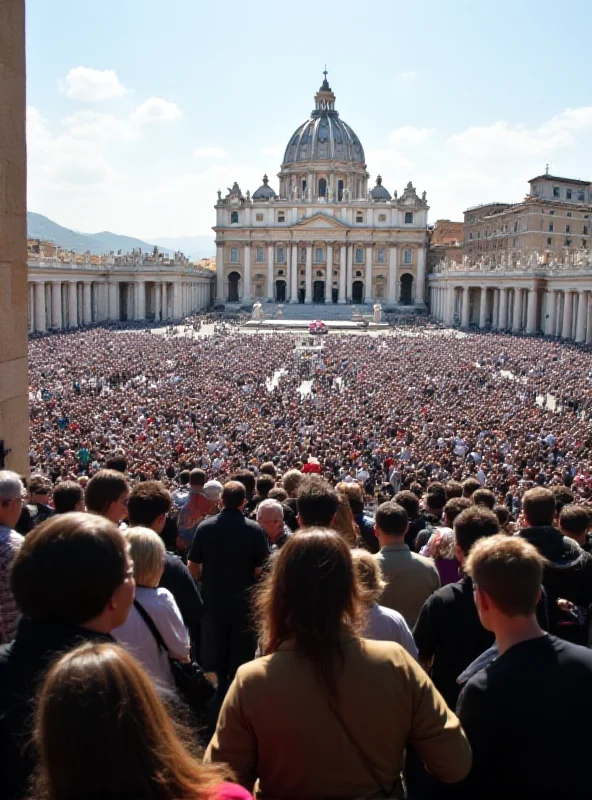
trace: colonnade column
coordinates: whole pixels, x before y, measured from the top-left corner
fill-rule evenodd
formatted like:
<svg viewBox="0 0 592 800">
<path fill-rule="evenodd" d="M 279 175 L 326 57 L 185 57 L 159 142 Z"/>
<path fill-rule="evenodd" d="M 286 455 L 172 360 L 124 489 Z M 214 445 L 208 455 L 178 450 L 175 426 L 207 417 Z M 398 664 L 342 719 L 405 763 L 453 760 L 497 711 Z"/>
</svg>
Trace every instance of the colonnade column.
<svg viewBox="0 0 592 800">
<path fill-rule="evenodd" d="M 586 314 L 587 318 L 585 343 L 588 344 L 592 343 L 592 292 L 588 292 L 588 295 L 586 305 Z"/>
<path fill-rule="evenodd" d="M 444 323 L 448 326 L 452 326 L 454 322 L 455 300 L 456 287 L 450 283 L 444 290 L 445 296 L 445 306 Z"/>
<path fill-rule="evenodd" d="M 305 303 L 311 303 L 312 299 L 312 243 L 308 242 L 306 246 L 306 261 L 305 284 Z"/>
<path fill-rule="evenodd" d="M 29 322 L 29 332 L 34 331 L 34 284 L 28 284 L 28 298 L 29 304 L 28 308 Z"/>
<path fill-rule="evenodd" d="M 564 302 L 563 323 L 561 335 L 563 339 L 567 339 L 571 338 L 572 317 L 573 303 L 573 293 L 567 290 L 564 294 Z"/>
<path fill-rule="evenodd" d="M 326 287 L 325 296 L 326 302 L 333 302 L 333 242 L 327 242 L 326 271 Z"/>
<path fill-rule="evenodd" d="M 537 303 L 538 297 L 537 288 L 532 288 L 527 290 L 528 292 L 527 307 L 527 311 L 526 334 L 532 335 L 536 333 Z"/>
<path fill-rule="evenodd" d="M 578 291 L 578 303 L 575 340 L 576 343 L 581 343 L 585 341 L 586 335 L 587 310 L 586 297 L 587 293 L 583 290 Z"/>
<path fill-rule="evenodd" d="M 157 282 L 154 288 L 154 300 L 155 320 L 161 320 L 162 298 L 162 285 Z"/>
<path fill-rule="evenodd" d="M 75 281 L 70 281 L 68 284 L 68 327 L 72 328 L 77 327 L 78 323 L 77 285 Z"/>
<path fill-rule="evenodd" d="M 83 320 L 84 324 L 90 324 L 92 321 L 91 292 L 91 282 L 86 280 L 83 284 Z"/>
<path fill-rule="evenodd" d="M 273 244 L 268 244 L 267 250 L 268 260 L 267 292 L 267 298 L 271 303 L 274 299 L 274 262 L 273 253 L 274 249 Z M 289 266 L 289 258 L 286 259 Z M 286 253 L 287 255 L 287 248 Z"/>
<path fill-rule="evenodd" d="M 522 289 L 518 288 L 514 288 L 514 300 L 513 307 L 512 328 L 512 332 L 520 332 L 522 325 Z"/>
<path fill-rule="evenodd" d="M 544 329 L 546 335 L 551 336 L 556 336 L 556 319 L 557 315 L 556 298 L 557 294 L 555 290 L 549 290 L 547 293 L 547 298 L 546 317 Z"/>
<path fill-rule="evenodd" d="M 507 329 L 508 323 L 508 289 L 504 287 L 499 289 L 499 300 L 498 329 L 503 331 Z"/>
<path fill-rule="evenodd" d="M 366 265 L 365 288 L 365 303 L 373 303 L 372 291 L 373 255 L 373 246 L 367 246 L 366 251 Z"/>
<path fill-rule="evenodd" d="M 61 284 L 60 282 L 52 282 L 52 328 L 62 329 L 63 325 L 62 313 Z"/>
<path fill-rule="evenodd" d="M 217 243 L 216 256 L 216 299 L 217 303 L 222 303 L 226 301 L 226 298 L 224 294 L 224 245 L 221 243 Z M 166 295 L 166 290 L 164 294 Z"/>
<path fill-rule="evenodd" d="M 425 247 L 420 247 L 417 251 L 417 278 L 415 286 L 415 304 L 419 304 L 423 305 L 425 301 Z"/>
<path fill-rule="evenodd" d="M 389 267 L 388 290 L 388 303 L 397 303 L 397 246 L 391 245 L 389 249 Z"/>
<path fill-rule="evenodd" d="M 468 328 L 470 323 L 469 292 L 469 287 L 466 286 L 462 287 L 463 291 L 462 299 L 461 322 L 461 328 Z"/>
<path fill-rule="evenodd" d="M 37 282 L 35 285 L 35 317 L 34 330 L 40 332 L 44 332 L 47 330 L 46 319 L 46 303 L 45 282 Z"/>
<path fill-rule="evenodd" d="M 347 261 L 347 246 L 342 244 L 340 247 L 339 279 L 338 290 L 338 304 L 346 304 L 346 283 Z"/>
<path fill-rule="evenodd" d="M 298 303 L 298 243 L 293 243 L 291 250 L 291 260 L 290 283 L 290 303 Z"/>
<path fill-rule="evenodd" d="M 352 303 L 353 272 L 353 255 L 354 247 L 351 243 L 347 247 L 347 258 L 346 281 L 346 296 L 347 302 Z"/>
<path fill-rule="evenodd" d="M 480 299 L 479 324 L 479 328 L 481 329 L 485 328 L 486 324 L 487 302 L 487 290 L 486 286 L 481 288 Z"/>
<path fill-rule="evenodd" d="M 494 287 L 493 292 L 493 299 L 492 322 L 492 330 L 499 330 L 499 308 L 500 294 L 500 290 Z"/>
<path fill-rule="evenodd" d="M 243 302 L 250 302 L 251 298 L 251 251 L 250 242 L 244 246 L 244 281 Z"/>
</svg>

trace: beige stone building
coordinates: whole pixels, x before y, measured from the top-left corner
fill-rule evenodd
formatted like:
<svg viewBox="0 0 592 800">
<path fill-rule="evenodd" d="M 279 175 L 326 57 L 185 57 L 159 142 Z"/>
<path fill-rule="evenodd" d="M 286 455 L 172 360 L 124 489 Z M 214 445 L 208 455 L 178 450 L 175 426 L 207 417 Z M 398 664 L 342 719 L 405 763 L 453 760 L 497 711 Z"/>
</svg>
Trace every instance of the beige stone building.
<svg viewBox="0 0 592 800">
<path fill-rule="evenodd" d="M 440 219 L 434 225 L 429 227 L 429 246 L 427 256 L 427 270 L 428 274 L 432 273 L 436 265 L 444 261 L 461 263 L 463 258 L 464 226 L 462 222 Z"/>
<path fill-rule="evenodd" d="M 216 296 L 218 302 L 251 304 L 256 298 L 268 302 L 311 303 L 370 303 L 377 299 L 390 306 L 409 305 L 424 308 L 428 208 L 425 191 L 420 198 L 410 181 L 401 194 L 391 195 L 378 175 L 375 187 L 369 190 L 364 150 L 354 131 L 340 118 L 335 106 L 335 97 L 326 78 L 315 97 L 315 107 L 310 117 L 290 137 L 278 175 L 279 184 L 277 192 L 264 175 L 263 184 L 251 195 L 235 182 L 224 198 L 219 191 L 216 206 L 217 283 Z"/>
</svg>

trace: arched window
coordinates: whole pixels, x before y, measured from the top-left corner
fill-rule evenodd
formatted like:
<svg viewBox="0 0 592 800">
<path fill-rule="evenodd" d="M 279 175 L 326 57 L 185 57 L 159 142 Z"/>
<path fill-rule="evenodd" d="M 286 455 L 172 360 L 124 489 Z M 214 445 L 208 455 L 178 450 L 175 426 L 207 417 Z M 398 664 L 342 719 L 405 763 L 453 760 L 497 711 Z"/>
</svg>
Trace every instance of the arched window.
<svg viewBox="0 0 592 800">
<path fill-rule="evenodd" d="M 410 250 L 404 250 L 404 264 L 411 264 L 412 262 L 412 254 Z"/>
<path fill-rule="evenodd" d="M 239 220 L 239 216 L 237 211 L 232 211 L 230 215 L 230 220 L 231 224 L 238 224 Z"/>
<path fill-rule="evenodd" d="M 321 178 L 320 180 L 319 178 L 318 189 L 318 196 L 321 197 L 325 197 L 326 195 L 327 186 L 327 182 L 325 178 Z"/>
</svg>

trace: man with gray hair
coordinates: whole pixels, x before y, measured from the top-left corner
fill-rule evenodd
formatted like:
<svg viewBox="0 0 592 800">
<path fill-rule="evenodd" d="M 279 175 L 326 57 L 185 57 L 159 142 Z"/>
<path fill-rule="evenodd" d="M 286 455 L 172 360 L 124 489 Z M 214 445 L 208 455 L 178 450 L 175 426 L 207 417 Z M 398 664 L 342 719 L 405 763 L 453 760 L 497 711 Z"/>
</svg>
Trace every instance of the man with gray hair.
<svg viewBox="0 0 592 800">
<path fill-rule="evenodd" d="M 10 587 L 10 571 L 12 563 L 24 540 L 23 536 L 16 532 L 14 528 L 21 514 L 22 508 L 24 487 L 18 474 L 10 471 L 0 471 L 0 645 L 10 642 L 14 637 L 20 615 Z"/>
<path fill-rule="evenodd" d="M 256 516 L 256 520 L 263 529 L 269 540 L 272 552 L 280 549 L 286 542 L 291 533 L 290 529 L 284 524 L 284 510 L 281 504 L 277 500 L 271 499 L 265 499 L 257 507 Z"/>
</svg>

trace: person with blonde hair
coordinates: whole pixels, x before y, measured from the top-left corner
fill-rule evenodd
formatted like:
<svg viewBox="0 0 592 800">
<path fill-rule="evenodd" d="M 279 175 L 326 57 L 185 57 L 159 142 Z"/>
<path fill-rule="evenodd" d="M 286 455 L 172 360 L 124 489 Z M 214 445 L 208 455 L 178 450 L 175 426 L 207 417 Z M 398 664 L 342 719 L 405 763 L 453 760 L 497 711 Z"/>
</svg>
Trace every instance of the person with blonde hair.
<svg viewBox="0 0 592 800">
<path fill-rule="evenodd" d="M 350 547 L 355 547 L 358 543 L 360 539 L 360 531 L 358 526 L 355 522 L 347 495 L 343 492 L 337 491 L 338 503 L 337 511 L 335 515 L 333 523 L 331 527 L 339 533 L 345 540 Z"/>
<path fill-rule="evenodd" d="M 359 583 L 361 600 L 367 614 L 365 627 L 361 635 L 367 639 L 396 642 L 402 646 L 416 659 L 418 655 L 412 634 L 404 618 L 399 612 L 379 605 L 378 601 L 386 584 L 383 579 L 380 567 L 376 558 L 365 549 L 360 548 L 352 550 L 354 569 Z"/>
<path fill-rule="evenodd" d="M 144 800 L 247 800 L 252 796 L 238 785 L 226 782 L 233 776 L 226 766 L 204 765 L 192 752 L 187 733 L 171 719 L 144 670 L 124 649 L 112 643 L 88 642 L 62 656 L 48 673 L 42 686 L 36 711 L 34 741 L 39 754 L 39 764 L 33 786 L 33 796 L 38 800 L 71 800 L 78 797 L 87 800 L 119 800 L 140 797 Z"/>
<path fill-rule="evenodd" d="M 171 592 L 159 586 L 165 563 L 165 548 L 161 538 L 151 529 L 139 527 L 129 529 L 126 535 L 135 569 L 136 595 L 133 606 L 124 624 L 112 631 L 112 635 L 138 659 L 153 679 L 173 688 L 174 683 L 168 655 L 181 661 L 188 661 L 190 646 L 189 638 L 182 616 Z M 169 652 L 164 651 L 154 637 L 146 620 L 146 614 L 150 618 L 165 642 Z"/>
</svg>

